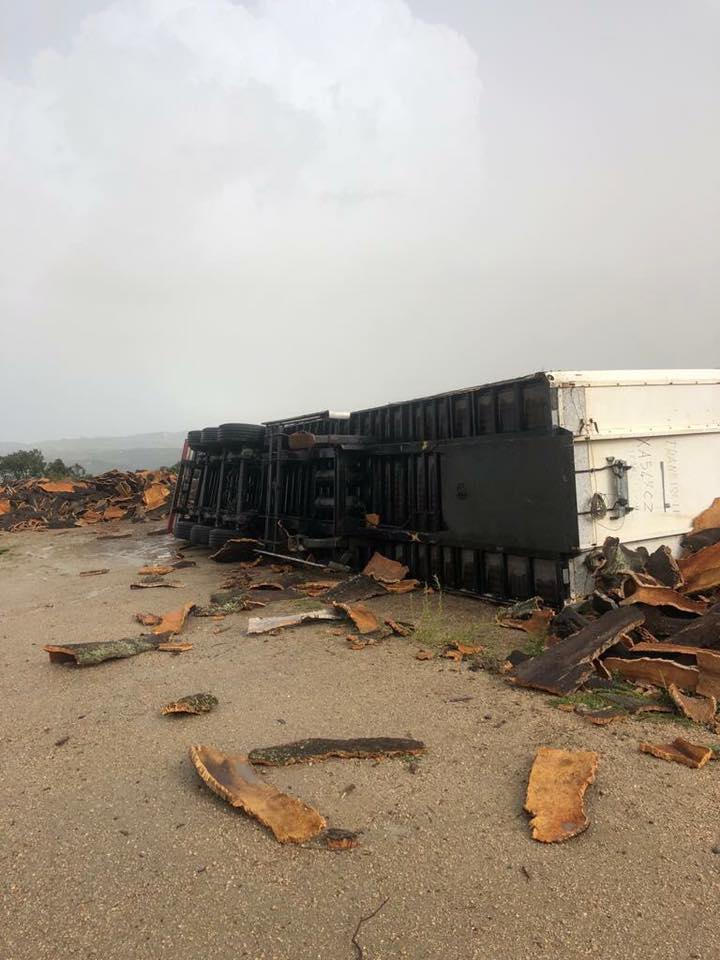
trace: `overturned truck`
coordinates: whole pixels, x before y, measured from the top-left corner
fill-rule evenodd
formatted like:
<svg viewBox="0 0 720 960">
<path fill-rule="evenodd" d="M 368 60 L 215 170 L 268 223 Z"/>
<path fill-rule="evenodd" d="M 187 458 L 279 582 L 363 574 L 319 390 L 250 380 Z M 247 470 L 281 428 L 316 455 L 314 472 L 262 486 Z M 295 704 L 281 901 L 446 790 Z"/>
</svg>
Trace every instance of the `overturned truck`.
<svg viewBox="0 0 720 960">
<path fill-rule="evenodd" d="M 333 560 L 359 567 L 377 550 L 409 566 L 412 576 L 450 589 L 509 599 L 540 596 L 553 605 L 588 591 L 591 574 L 590 556 L 611 535 L 631 546 L 678 546 L 692 519 L 720 491 L 720 370 L 644 370 L 636 371 L 553 371 L 344 414 L 326 411 L 253 425 L 233 422 L 188 433 L 172 504 L 171 523 L 176 537 L 216 548 L 231 538 L 252 537 L 262 540 L 266 550 L 319 562 Z"/>
</svg>

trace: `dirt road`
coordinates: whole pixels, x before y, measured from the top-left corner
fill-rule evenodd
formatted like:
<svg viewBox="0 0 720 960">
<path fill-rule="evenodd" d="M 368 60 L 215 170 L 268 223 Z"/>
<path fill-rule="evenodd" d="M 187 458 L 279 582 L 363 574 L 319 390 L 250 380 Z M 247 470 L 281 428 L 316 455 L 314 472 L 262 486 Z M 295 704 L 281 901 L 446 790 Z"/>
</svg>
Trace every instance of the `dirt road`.
<svg viewBox="0 0 720 960">
<path fill-rule="evenodd" d="M 149 536 L 139 524 L 129 540 L 98 541 L 90 530 L 3 535 L 0 542 L 0 670 L 2 726 L 0 730 L 0 956 L 5 960 L 196 960 L 226 956 L 259 960 L 353 960 L 360 955 L 350 941 L 360 919 L 388 900 L 357 934 L 366 960 L 561 960 L 565 958 L 708 959 L 720 956 L 717 908 L 720 875 L 719 762 L 697 771 L 638 754 L 637 741 L 689 734 L 674 723 L 629 720 L 605 729 L 554 709 L 544 695 L 514 689 L 499 677 L 436 659 L 419 663 L 414 640 L 395 639 L 355 652 L 327 626 L 308 625 L 270 637 L 246 637 L 244 613 L 221 622 L 192 617 L 186 632 L 194 650 L 180 655 L 153 652 L 81 670 L 50 664 L 43 643 L 134 637 L 141 629 L 131 618 L 139 609 L 162 613 L 189 601 L 204 603 L 227 571 L 206 560 L 173 576 L 178 590 L 129 590 L 141 563 L 170 556 L 170 538 Z M 410 736 L 426 740 L 428 751 L 416 770 L 405 761 L 336 761 L 271 770 L 264 776 L 321 810 L 333 826 L 363 830 L 357 850 L 336 853 L 279 845 L 265 829 L 223 803 L 200 782 L 187 756 L 191 742 L 237 751 L 310 736 Z M 598 779 L 588 793 L 589 831 L 565 844 L 546 846 L 531 841 L 522 802 L 534 750 L 542 745 L 598 750 L 601 757 Z M 445 597 L 433 620 L 463 634 L 496 639 L 492 609 L 477 602 Z M 221 703 L 213 713 L 196 717 L 160 717 L 162 703 L 199 690 L 214 693 Z M 428 613 L 418 595 L 368 601 L 372 609 L 414 620 Z M 110 573 L 83 579 L 79 571 L 105 567 Z"/>
</svg>

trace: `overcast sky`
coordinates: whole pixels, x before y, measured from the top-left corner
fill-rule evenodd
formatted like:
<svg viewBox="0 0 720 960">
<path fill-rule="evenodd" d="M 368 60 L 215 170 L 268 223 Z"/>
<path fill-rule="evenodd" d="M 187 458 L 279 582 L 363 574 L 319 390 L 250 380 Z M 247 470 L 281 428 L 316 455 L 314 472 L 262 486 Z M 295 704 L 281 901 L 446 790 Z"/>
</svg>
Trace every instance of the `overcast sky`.
<svg viewBox="0 0 720 960">
<path fill-rule="evenodd" d="M 247 0 L 0 0 L 0 215 L 5 219 L 0 263 L 0 440 L 24 440 L 195 428 L 233 420 L 255 421 L 327 408 L 357 408 L 550 368 L 720 367 L 720 0 Z"/>
</svg>

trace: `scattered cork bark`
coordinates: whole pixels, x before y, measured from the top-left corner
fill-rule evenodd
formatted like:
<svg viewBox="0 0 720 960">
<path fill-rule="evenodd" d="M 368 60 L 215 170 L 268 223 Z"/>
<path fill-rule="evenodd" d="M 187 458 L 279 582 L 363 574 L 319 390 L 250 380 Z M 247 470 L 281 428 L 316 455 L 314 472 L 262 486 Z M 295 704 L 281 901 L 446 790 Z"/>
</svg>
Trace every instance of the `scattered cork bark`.
<svg viewBox="0 0 720 960">
<path fill-rule="evenodd" d="M 252 560 L 255 549 L 262 547 L 260 541 L 248 538 L 230 539 L 214 553 L 210 555 L 210 559 L 220 563 L 244 561 Z"/>
<path fill-rule="evenodd" d="M 259 765 L 280 766 L 317 761 L 331 758 L 356 759 L 373 759 L 387 757 L 421 754 L 425 752 L 425 744 L 421 741 L 405 738 L 379 738 L 336 739 L 312 738 L 265 748 L 257 748 L 250 751 L 249 758 L 251 763 Z"/>
<path fill-rule="evenodd" d="M 175 477 L 173 473 L 166 470 L 125 473 L 113 470 L 83 481 L 60 480 L 56 481 L 45 478 L 34 478 L 4 485 L 0 502 L 0 528 L 15 530 L 44 530 L 50 528 L 82 527 L 127 518 L 137 521 L 148 515 L 159 517 L 164 514 Z M 155 487 L 155 495 L 148 499 L 145 495 L 150 487 Z"/>
<path fill-rule="evenodd" d="M 597 726 L 606 726 L 614 722 L 627 718 L 629 714 L 626 710 L 619 706 L 614 706 L 610 705 L 604 708 L 592 709 L 586 708 L 581 704 L 576 704 L 573 712 Z"/>
<path fill-rule="evenodd" d="M 87 487 L 89 484 L 83 482 L 65 481 L 41 481 L 36 484 L 44 493 L 72 493 L 76 491 Z"/>
<path fill-rule="evenodd" d="M 359 844 L 359 833 L 339 828 L 329 828 L 311 840 L 306 844 L 309 846 L 335 851 L 342 851 L 356 848 Z"/>
<path fill-rule="evenodd" d="M 442 652 L 442 657 L 446 659 L 450 659 L 460 663 L 466 656 L 472 656 L 482 652 L 484 648 L 480 645 L 469 645 L 455 642 L 448 645 Z"/>
<path fill-rule="evenodd" d="M 337 609 L 344 612 L 348 618 L 352 620 L 360 634 L 368 634 L 380 629 L 380 623 L 374 613 L 360 603 L 353 604 L 334 602 L 333 606 Z"/>
<path fill-rule="evenodd" d="M 683 631 L 690 626 L 701 622 L 706 618 L 693 615 L 684 615 L 672 610 L 669 615 L 661 608 L 638 603 L 635 608 L 642 610 L 645 615 L 645 627 L 654 639 L 670 638 Z M 703 646 L 702 642 L 690 645 Z"/>
<path fill-rule="evenodd" d="M 310 621 L 325 620 L 341 620 L 345 617 L 342 612 L 332 608 L 323 608 L 313 611 L 305 611 L 301 613 L 275 616 L 271 617 L 253 617 L 249 618 L 247 630 L 248 635 L 267 633 L 287 627 L 294 626 Z"/>
<path fill-rule="evenodd" d="M 513 681 L 519 685 L 543 690 L 561 696 L 575 691 L 594 671 L 593 661 L 617 641 L 623 633 L 643 623 L 644 617 L 643 611 L 613 609 L 577 632 L 554 645 L 538 656 L 518 664 L 514 672 Z"/>
<path fill-rule="evenodd" d="M 702 617 L 693 619 L 685 624 L 671 636 L 674 644 L 705 648 L 715 648 L 720 647 L 720 608 L 714 607 Z"/>
<path fill-rule="evenodd" d="M 432 659 L 435 655 L 434 651 L 425 649 L 419 649 L 414 656 L 416 660 L 424 661 Z"/>
<path fill-rule="evenodd" d="M 676 738 L 672 743 L 664 744 L 656 744 L 645 742 L 639 744 L 640 751 L 667 761 L 677 762 L 694 769 L 698 769 L 704 766 L 711 758 L 713 752 L 710 748 L 695 744 L 682 738 Z"/>
<path fill-rule="evenodd" d="M 681 542 L 682 546 L 687 553 L 694 553 L 706 547 L 714 544 L 720 542 L 720 527 L 715 527 L 700 531 L 696 533 L 690 533 L 684 536 Z"/>
<path fill-rule="evenodd" d="M 163 588 L 177 588 L 178 584 L 162 581 L 158 582 L 138 582 L 130 584 L 130 589 L 140 589 Z"/>
<path fill-rule="evenodd" d="M 170 636 L 181 632 L 186 622 L 188 616 L 195 607 L 195 603 L 188 603 L 179 609 L 166 614 L 162 618 L 159 624 L 152 631 L 155 636 Z"/>
<path fill-rule="evenodd" d="M 252 768 L 246 756 L 238 754 L 226 754 L 210 746 L 192 745 L 190 749 L 190 755 L 197 772 L 209 788 L 232 806 L 242 810 L 270 829 L 277 840 L 282 843 L 304 843 L 321 833 L 327 826 L 326 820 L 315 810 L 298 799 L 283 793 L 272 785 L 261 780 Z"/>
<path fill-rule="evenodd" d="M 314 597 L 320 596 L 338 585 L 341 582 L 337 580 L 324 580 L 320 581 L 306 581 L 299 584 L 296 588 L 309 596 Z"/>
<path fill-rule="evenodd" d="M 633 655 L 638 654 L 645 656 L 650 656 L 655 655 L 663 657 L 679 656 L 687 658 L 692 660 L 696 660 L 697 653 L 704 648 L 687 645 L 668 642 L 641 641 L 631 646 L 630 651 Z"/>
<path fill-rule="evenodd" d="M 544 633 L 548 630 L 550 622 L 555 618 L 555 612 L 551 609 L 534 610 L 528 617 L 516 619 L 509 617 L 496 620 L 500 626 L 512 629 L 522 630 L 530 634 Z"/>
<path fill-rule="evenodd" d="M 151 613 L 136 613 L 135 616 L 136 621 L 145 626 L 156 626 L 161 623 L 163 618 L 161 616 Z"/>
<path fill-rule="evenodd" d="M 99 569 L 95 569 L 82 571 L 78 575 L 82 577 L 87 577 L 101 575 L 109 573 L 109 568 L 103 568 Z"/>
<path fill-rule="evenodd" d="M 150 484 L 143 492 L 143 502 L 147 509 L 152 511 L 163 505 L 168 498 L 171 492 L 171 487 L 163 483 L 159 482 Z"/>
<path fill-rule="evenodd" d="M 384 583 L 385 591 L 392 594 L 403 594 L 411 592 L 418 588 L 420 584 L 420 581 L 416 579 L 406 579 L 401 581 L 393 583 Z"/>
<path fill-rule="evenodd" d="M 589 822 L 585 812 L 583 799 L 588 786 L 594 781 L 599 762 L 598 754 L 590 751 L 570 751 L 541 747 L 537 752 L 529 778 L 524 808 L 532 817 L 530 824 L 533 839 L 545 843 L 559 842 L 572 838 L 587 829 Z"/>
<path fill-rule="evenodd" d="M 720 542 L 706 547 L 686 558 L 680 560 L 679 564 L 685 581 L 684 589 L 688 592 L 693 593 L 712 589 L 720 585 Z"/>
<path fill-rule="evenodd" d="M 404 637 L 410 636 L 415 631 L 415 625 L 409 622 L 399 621 L 388 618 L 384 621 L 387 627 L 391 630 L 394 635 Z"/>
<path fill-rule="evenodd" d="M 661 545 L 649 557 L 646 564 L 646 571 L 663 585 L 672 588 L 677 588 L 683 585 L 683 576 L 677 562 L 672 555 L 671 549 L 665 545 Z"/>
<path fill-rule="evenodd" d="M 408 567 L 396 561 L 392 560 L 375 551 L 363 570 L 362 574 L 369 576 L 383 583 L 396 583 L 403 580 L 409 571 Z"/>
<path fill-rule="evenodd" d="M 692 532 L 697 533 L 706 530 L 720 527 L 720 497 L 714 499 L 710 506 L 693 519 L 692 524 Z"/>
<path fill-rule="evenodd" d="M 204 713 L 210 712 L 219 702 L 214 695 L 207 693 L 196 693 L 198 694 L 189 695 L 164 705 L 161 710 L 162 715 L 181 713 L 197 715 Z"/>
<path fill-rule="evenodd" d="M 60 645 L 44 645 L 43 650 L 48 653 L 52 663 L 74 663 L 80 667 L 92 666 L 108 660 L 115 659 L 128 658 L 157 648 L 157 641 L 146 637 L 98 642 L 75 643 Z"/>
<path fill-rule="evenodd" d="M 144 566 L 138 570 L 138 575 L 145 576 L 164 576 L 174 571 L 174 567 L 170 565 L 150 565 L 148 566 Z"/>
<path fill-rule="evenodd" d="M 697 656 L 697 661 L 699 672 L 699 678 L 696 691 L 699 695 L 708 696 L 713 696 L 720 701 L 720 652 L 710 651 L 700 651 Z"/>
<path fill-rule="evenodd" d="M 633 592 L 620 601 L 621 606 L 640 604 L 646 604 L 652 606 L 672 607 L 682 612 L 702 615 L 708 607 L 704 602 L 692 599 L 668 587 L 660 586 L 639 586 L 631 580 L 627 580 L 629 584 L 633 584 Z"/>
<path fill-rule="evenodd" d="M 649 658 L 645 657 L 634 659 L 613 658 L 607 657 L 603 662 L 606 668 L 627 680 L 646 683 L 661 687 L 668 688 L 671 683 L 684 690 L 695 691 L 698 685 L 699 673 L 698 668 L 679 664 L 674 661 L 660 658 Z"/>
<path fill-rule="evenodd" d="M 157 651 L 177 653 L 187 652 L 193 648 L 193 644 L 188 642 L 162 641 L 157 644 Z"/>
<path fill-rule="evenodd" d="M 689 697 L 683 694 L 675 684 L 669 684 L 668 693 L 682 714 L 689 719 L 698 724 L 707 724 L 713 722 L 717 709 L 717 700 L 714 696 L 706 697 L 702 696 L 696 697 Z"/>
<path fill-rule="evenodd" d="M 358 574 L 332 587 L 325 595 L 325 600 L 342 602 L 346 603 L 359 601 L 386 594 L 388 588 L 366 574 Z"/>
</svg>

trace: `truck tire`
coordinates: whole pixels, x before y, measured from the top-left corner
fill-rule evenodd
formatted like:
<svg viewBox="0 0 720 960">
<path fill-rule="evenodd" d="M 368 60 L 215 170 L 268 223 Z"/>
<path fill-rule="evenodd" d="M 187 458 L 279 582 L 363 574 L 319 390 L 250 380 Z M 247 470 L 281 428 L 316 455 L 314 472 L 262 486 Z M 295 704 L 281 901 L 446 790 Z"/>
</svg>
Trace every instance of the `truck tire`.
<svg viewBox="0 0 720 960">
<path fill-rule="evenodd" d="M 235 530 L 229 530 L 222 528 L 214 528 L 210 530 L 208 544 L 211 549 L 218 549 L 225 544 L 228 540 L 242 537 L 242 533 Z"/>
<path fill-rule="evenodd" d="M 220 443 L 224 445 L 231 445 L 235 446 L 243 444 L 260 442 L 264 439 L 265 429 L 262 425 L 239 423 L 226 423 L 220 425 L 218 429 L 218 438 Z"/>
<path fill-rule="evenodd" d="M 173 529 L 173 534 L 175 538 L 182 540 L 189 541 L 193 525 L 192 521 L 187 521 L 176 518 Z"/>
<path fill-rule="evenodd" d="M 193 524 L 190 533 L 190 542 L 195 545 L 200 546 L 207 546 L 211 528 L 209 526 L 200 524 Z"/>
</svg>

